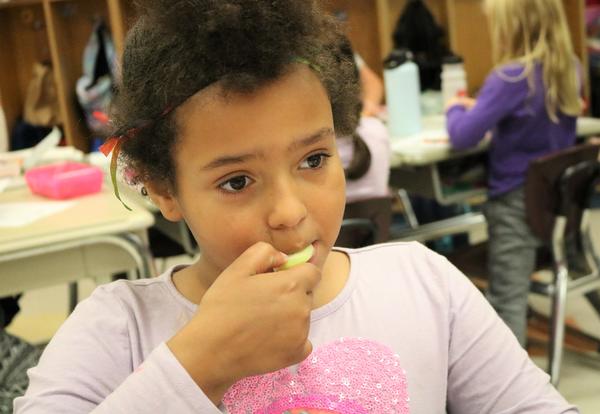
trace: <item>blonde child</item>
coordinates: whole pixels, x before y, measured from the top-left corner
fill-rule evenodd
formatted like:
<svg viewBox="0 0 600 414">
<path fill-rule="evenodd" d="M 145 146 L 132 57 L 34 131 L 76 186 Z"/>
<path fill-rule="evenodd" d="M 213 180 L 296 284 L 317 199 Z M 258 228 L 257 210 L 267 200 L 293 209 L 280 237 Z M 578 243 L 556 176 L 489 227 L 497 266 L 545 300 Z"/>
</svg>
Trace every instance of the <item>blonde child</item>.
<svg viewBox="0 0 600 414">
<path fill-rule="evenodd" d="M 573 145 L 576 137 L 576 117 L 580 112 L 580 81 L 561 0 L 486 0 L 484 6 L 488 18 L 496 67 L 487 78 L 476 101 L 468 98 L 456 98 L 447 105 L 447 125 L 452 145 L 457 148 L 465 148 L 476 145 L 488 130 L 494 130 L 490 148 L 489 199 L 484 211 L 488 225 L 489 241 L 488 266 L 490 281 L 487 298 L 524 347 L 526 340 L 526 320 L 529 279 L 535 264 L 535 253 L 538 241 L 531 233 L 525 220 L 523 184 L 530 161 L 546 154 Z"/>
<path fill-rule="evenodd" d="M 119 132 L 113 142 L 123 161 L 134 169 L 167 219 L 186 220 L 203 255 L 191 266 L 177 266 L 154 279 L 115 282 L 101 287 L 78 306 L 47 347 L 38 366 L 29 372 L 31 383 L 25 396 L 14 401 L 16 413 L 296 413 L 424 413 L 576 413 L 548 382 L 548 376 L 536 367 L 475 287 L 444 259 L 415 243 L 398 243 L 355 250 L 332 249 L 339 230 L 345 201 L 343 168 L 336 150 L 336 134 L 347 135 L 356 128 L 355 110 L 359 96 L 350 61 L 335 59 L 339 31 L 331 18 L 322 14 L 313 1 L 235 0 L 201 1 L 157 0 L 143 2 L 142 15 L 127 37 L 114 123 Z M 281 270 L 291 253 L 313 248 L 309 262 Z"/>
</svg>

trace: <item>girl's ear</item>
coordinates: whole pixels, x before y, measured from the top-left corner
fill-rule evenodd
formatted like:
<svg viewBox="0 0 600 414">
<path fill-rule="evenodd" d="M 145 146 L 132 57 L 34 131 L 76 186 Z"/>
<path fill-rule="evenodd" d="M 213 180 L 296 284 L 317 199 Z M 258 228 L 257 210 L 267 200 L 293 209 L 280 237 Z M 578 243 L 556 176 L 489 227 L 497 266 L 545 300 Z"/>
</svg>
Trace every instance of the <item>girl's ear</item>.
<svg viewBox="0 0 600 414">
<path fill-rule="evenodd" d="M 177 200 L 173 195 L 167 185 L 148 182 L 144 183 L 144 185 L 149 196 L 152 201 L 160 210 L 162 214 L 167 220 L 175 222 L 182 220 L 183 218 L 179 204 Z"/>
</svg>

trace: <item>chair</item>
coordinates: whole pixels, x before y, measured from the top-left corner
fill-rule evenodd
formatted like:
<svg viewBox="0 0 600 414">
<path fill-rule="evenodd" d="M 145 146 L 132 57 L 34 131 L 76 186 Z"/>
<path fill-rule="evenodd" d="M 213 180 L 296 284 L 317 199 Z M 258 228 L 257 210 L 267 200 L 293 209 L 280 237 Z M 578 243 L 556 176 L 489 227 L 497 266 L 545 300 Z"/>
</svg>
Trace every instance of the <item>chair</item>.
<svg viewBox="0 0 600 414">
<path fill-rule="evenodd" d="M 533 233 L 543 241 L 549 245 L 553 264 L 553 281 L 549 284 L 535 282 L 531 284 L 531 292 L 547 295 L 551 298 L 550 335 L 548 362 L 548 370 L 553 384 L 558 385 L 564 340 L 566 299 L 569 294 L 584 294 L 600 288 L 600 259 L 594 248 L 590 232 L 589 212 L 592 197 L 600 180 L 600 165 L 598 161 L 598 146 L 588 145 L 580 145 L 541 158 L 531 163 L 528 172 L 525 187 L 525 201 L 527 221 Z M 582 256 L 588 268 L 583 276 L 575 279 L 569 273 L 569 267 L 578 254 Z"/>
<path fill-rule="evenodd" d="M 378 197 L 354 202 L 346 204 L 344 215 L 339 235 L 335 245 L 341 247 L 356 248 L 387 241 L 389 238 L 389 232 L 391 221 L 391 215 L 392 197 Z"/>
<path fill-rule="evenodd" d="M 597 161 L 599 146 L 587 145 L 579 145 L 543 157 L 532 162 L 528 168 L 525 186 L 525 204 L 527 221 L 533 233 L 548 245 L 553 271 L 553 277 L 551 283 L 532 282 L 530 288 L 531 292 L 551 297 L 550 322 L 550 336 L 548 358 L 548 371 L 555 386 L 558 384 L 562 357 L 565 327 L 565 308 L 567 295 L 586 294 L 600 287 L 600 260 L 590 235 L 589 210 L 592 196 L 600 180 L 600 165 Z M 479 275 L 485 278 L 486 242 L 448 256 L 467 276 Z M 586 274 L 576 279 L 569 272 L 569 265 L 573 257 L 582 256 L 588 268 Z M 480 288 L 486 284 L 480 278 L 474 282 Z"/>
</svg>

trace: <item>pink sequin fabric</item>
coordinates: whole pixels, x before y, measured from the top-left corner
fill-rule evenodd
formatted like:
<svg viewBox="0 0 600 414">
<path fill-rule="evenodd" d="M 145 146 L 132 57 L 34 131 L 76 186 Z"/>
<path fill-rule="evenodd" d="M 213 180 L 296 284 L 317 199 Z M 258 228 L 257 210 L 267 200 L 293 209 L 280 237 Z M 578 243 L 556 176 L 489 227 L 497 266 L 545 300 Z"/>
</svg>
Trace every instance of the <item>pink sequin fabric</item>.
<svg viewBox="0 0 600 414">
<path fill-rule="evenodd" d="M 315 349 L 309 357 L 299 365 L 296 372 L 289 368 L 263 375 L 246 378 L 234 384 L 223 398 L 223 403 L 230 414 L 280 414 L 301 409 L 307 412 L 328 412 L 342 414 L 409 414 L 409 402 L 406 375 L 400 365 L 399 358 L 391 349 L 373 341 L 361 338 L 342 338 L 332 343 L 327 344 Z"/>
</svg>

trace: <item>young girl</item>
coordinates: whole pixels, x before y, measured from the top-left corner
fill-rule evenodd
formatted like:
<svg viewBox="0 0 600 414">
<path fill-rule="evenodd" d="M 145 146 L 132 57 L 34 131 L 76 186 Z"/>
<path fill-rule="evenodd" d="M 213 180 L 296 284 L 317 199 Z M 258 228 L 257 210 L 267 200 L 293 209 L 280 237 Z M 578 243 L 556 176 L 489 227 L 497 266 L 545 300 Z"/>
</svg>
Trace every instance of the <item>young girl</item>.
<svg viewBox="0 0 600 414">
<path fill-rule="evenodd" d="M 390 149 L 389 134 L 384 124 L 373 115 L 368 115 L 365 111 L 365 101 L 364 97 L 365 87 L 360 66 L 357 62 L 356 56 L 353 52 L 349 40 L 342 40 L 342 45 L 339 51 L 339 58 L 351 60 L 355 64 L 354 77 L 354 82 L 358 82 L 364 95 L 359 105 L 357 105 L 354 112 L 359 119 L 358 126 L 350 136 L 338 137 L 337 142 L 337 148 L 339 156 L 345 171 L 346 183 L 346 203 L 372 198 L 389 196 L 390 192 L 388 187 L 390 160 Z"/>
<path fill-rule="evenodd" d="M 388 185 L 390 170 L 390 150 L 389 134 L 384 124 L 377 118 L 373 117 L 361 116 L 359 124 L 356 130 L 351 136 L 338 138 L 337 146 L 340 158 L 346 173 L 346 199 L 347 203 L 373 198 L 390 196 L 390 191 Z"/>
<path fill-rule="evenodd" d="M 359 97 L 350 62 L 334 58 L 339 29 L 308 0 L 241 0 L 195 1 L 156 0 L 144 2 L 140 18 L 127 37 L 114 127 L 119 131 L 115 149 L 135 171 L 164 215 L 171 220 L 186 220 L 203 254 L 192 266 L 177 266 L 154 279 L 116 282 L 100 287 L 75 310 L 48 345 L 38 366 L 29 371 L 31 383 L 25 396 L 14 401 L 16 413 L 329 413 L 347 414 L 382 413 L 556 413 L 575 412 L 548 382 L 548 376 L 535 366 L 474 286 L 443 258 L 414 243 L 379 245 L 357 250 L 332 249 L 344 211 L 344 173 L 336 149 L 335 134 L 351 134 L 357 121 L 351 115 Z M 281 270 L 289 255 L 311 245 L 314 250 L 309 262 Z"/>
<path fill-rule="evenodd" d="M 484 211 L 488 225 L 489 241 L 488 265 L 490 280 L 487 296 L 494 308 L 515 334 L 521 344 L 525 346 L 527 302 L 530 276 L 534 269 L 537 240 L 531 233 L 525 220 L 523 184 L 530 161 L 546 154 L 572 145 L 575 141 L 576 117 L 580 112 L 579 84 L 576 59 L 573 53 L 561 0 L 486 0 L 485 7 L 489 22 L 495 60 L 498 65 L 487 78 L 476 101 L 466 98 L 457 98 L 448 104 L 447 125 L 452 145 L 458 149 L 476 145 L 484 136 L 487 130 L 494 130 L 490 149 L 489 200 Z"/>
</svg>

